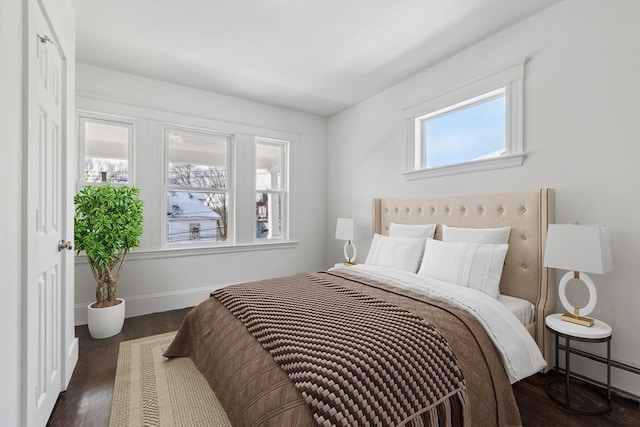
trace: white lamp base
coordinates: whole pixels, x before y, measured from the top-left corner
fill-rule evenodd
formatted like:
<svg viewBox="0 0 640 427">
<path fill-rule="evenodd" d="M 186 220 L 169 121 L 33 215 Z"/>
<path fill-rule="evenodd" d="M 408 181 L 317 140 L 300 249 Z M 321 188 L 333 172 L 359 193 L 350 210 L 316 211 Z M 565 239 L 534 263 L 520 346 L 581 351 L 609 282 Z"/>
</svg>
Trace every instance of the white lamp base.
<svg viewBox="0 0 640 427">
<path fill-rule="evenodd" d="M 594 284 L 591 278 L 586 273 L 578 272 L 567 272 L 561 279 L 559 286 L 559 297 L 563 307 L 569 312 L 564 314 L 561 319 L 570 322 L 589 327 L 593 326 L 594 320 L 584 316 L 586 316 L 592 312 L 597 302 L 597 292 Z M 571 279 L 576 279 L 580 280 L 586 285 L 589 292 L 589 299 L 587 305 L 583 308 L 579 308 L 572 305 L 569 301 L 566 294 L 566 286 Z"/>
<path fill-rule="evenodd" d="M 345 243 L 344 248 L 345 264 L 352 265 L 353 265 L 357 254 L 356 247 L 354 243 L 350 240 L 346 242 Z M 348 247 L 351 246 L 353 250 L 353 256 L 349 258 L 348 251 Z"/>
</svg>

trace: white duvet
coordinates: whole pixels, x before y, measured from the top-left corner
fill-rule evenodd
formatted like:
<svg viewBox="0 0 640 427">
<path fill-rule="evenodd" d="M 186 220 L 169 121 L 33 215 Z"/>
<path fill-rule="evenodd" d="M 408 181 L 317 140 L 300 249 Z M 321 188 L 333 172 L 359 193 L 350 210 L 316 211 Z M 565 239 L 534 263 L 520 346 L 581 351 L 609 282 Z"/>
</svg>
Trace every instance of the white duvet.
<svg viewBox="0 0 640 427">
<path fill-rule="evenodd" d="M 367 265 L 355 265 L 353 266 L 336 266 L 329 271 L 347 273 L 379 281 L 386 284 L 410 290 L 441 300 L 448 302 L 467 311 L 477 319 L 484 328 L 500 353 L 505 370 L 512 384 L 541 370 L 547 365 L 536 343 L 522 324 L 503 304 L 483 293 L 472 289 L 450 283 L 418 276 L 415 274 L 394 269 Z"/>
</svg>

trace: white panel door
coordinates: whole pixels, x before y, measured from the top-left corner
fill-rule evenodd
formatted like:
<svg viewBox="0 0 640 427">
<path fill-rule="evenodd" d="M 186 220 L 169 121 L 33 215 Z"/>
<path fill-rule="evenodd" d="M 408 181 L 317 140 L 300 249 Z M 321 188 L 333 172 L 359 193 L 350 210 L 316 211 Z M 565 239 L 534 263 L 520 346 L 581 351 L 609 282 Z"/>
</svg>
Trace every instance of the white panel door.
<svg viewBox="0 0 640 427">
<path fill-rule="evenodd" d="M 28 113 L 26 159 L 26 223 L 25 303 L 24 307 L 26 320 L 24 355 L 23 359 L 26 364 L 24 397 L 26 401 L 25 421 L 27 426 L 45 426 L 61 390 L 62 384 L 62 287 L 64 283 L 61 254 L 59 244 L 62 240 L 63 184 L 62 164 L 63 158 L 63 105 L 64 63 L 54 43 L 54 35 L 38 2 L 30 2 L 28 13 L 29 28 L 28 37 Z"/>
</svg>

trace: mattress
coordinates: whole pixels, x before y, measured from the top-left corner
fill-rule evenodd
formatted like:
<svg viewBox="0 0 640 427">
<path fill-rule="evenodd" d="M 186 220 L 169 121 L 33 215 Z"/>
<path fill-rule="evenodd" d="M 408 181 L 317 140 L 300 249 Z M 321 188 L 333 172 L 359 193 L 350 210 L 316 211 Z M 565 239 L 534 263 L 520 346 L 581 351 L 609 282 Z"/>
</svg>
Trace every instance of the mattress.
<svg viewBox="0 0 640 427">
<path fill-rule="evenodd" d="M 534 321 L 535 311 L 535 306 L 527 300 L 502 294 L 498 296 L 498 301 L 504 305 L 524 326 L 528 325 Z"/>
</svg>

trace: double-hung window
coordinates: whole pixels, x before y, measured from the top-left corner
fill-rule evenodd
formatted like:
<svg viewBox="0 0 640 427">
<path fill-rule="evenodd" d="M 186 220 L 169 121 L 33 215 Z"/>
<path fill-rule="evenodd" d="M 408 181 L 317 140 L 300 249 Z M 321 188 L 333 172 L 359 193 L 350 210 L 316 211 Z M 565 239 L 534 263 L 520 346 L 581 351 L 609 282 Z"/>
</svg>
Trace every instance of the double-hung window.
<svg viewBox="0 0 640 427">
<path fill-rule="evenodd" d="M 232 153 L 233 135 L 215 132 L 165 127 L 164 134 L 166 158 L 166 243 L 170 245 L 208 242 L 209 243 L 232 241 L 231 210 L 233 205 L 232 170 Z"/>
<path fill-rule="evenodd" d="M 132 160 L 134 133 L 134 120 L 112 116 L 89 113 L 78 113 L 78 124 L 79 158 L 80 162 L 79 169 L 82 173 L 80 185 L 101 183 L 124 184 L 132 183 Z"/>
<path fill-rule="evenodd" d="M 299 135 L 292 132 L 189 116 L 137 107 L 84 100 L 87 110 L 77 111 L 78 159 L 79 172 L 78 187 L 90 184 L 110 183 L 137 186 L 145 203 L 145 228 L 139 252 L 155 252 L 159 256 L 172 256 L 177 253 L 192 254 L 239 252 L 294 247 L 297 243 L 297 143 Z"/>
<path fill-rule="evenodd" d="M 406 110 L 408 137 L 408 146 L 407 179 L 413 179 L 521 165 L 524 157 L 522 123 L 523 117 L 523 96 L 524 60 L 520 60 L 472 81 L 451 89 L 427 101 Z"/>
<path fill-rule="evenodd" d="M 286 185 L 288 181 L 287 176 L 288 142 L 262 138 L 255 138 L 255 179 L 256 221 L 255 236 L 256 240 L 267 239 L 286 239 L 287 229 L 286 219 L 287 205 L 287 190 Z"/>
</svg>

